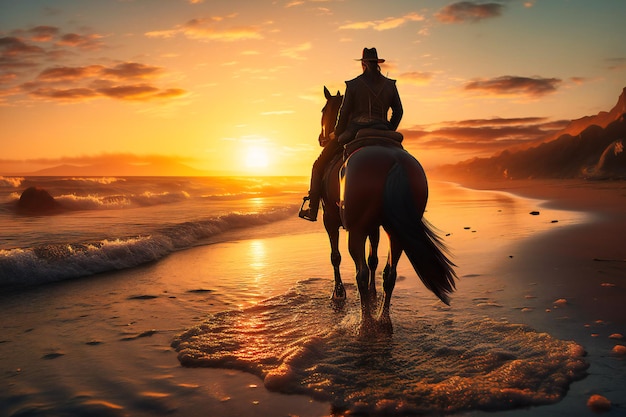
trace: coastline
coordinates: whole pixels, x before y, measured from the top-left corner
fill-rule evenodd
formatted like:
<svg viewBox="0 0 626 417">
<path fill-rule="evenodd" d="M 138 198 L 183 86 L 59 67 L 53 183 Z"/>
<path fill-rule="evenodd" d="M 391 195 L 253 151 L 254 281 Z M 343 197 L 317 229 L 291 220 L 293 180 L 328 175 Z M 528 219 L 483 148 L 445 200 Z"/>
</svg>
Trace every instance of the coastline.
<svg viewBox="0 0 626 417">
<path fill-rule="evenodd" d="M 559 295 L 563 298 L 563 289 L 571 294 L 571 298 L 589 314 L 596 315 L 596 319 L 621 325 L 626 325 L 626 314 L 623 310 L 626 300 L 626 247 L 623 240 L 626 235 L 626 181 L 605 182 L 577 180 L 512 180 L 478 184 L 469 182 L 463 186 L 475 189 L 485 189 L 509 192 L 519 196 L 543 200 L 543 206 L 556 209 L 586 212 L 590 215 L 590 221 L 547 232 L 519 242 L 516 256 L 500 267 L 502 272 L 509 270 L 509 274 L 515 277 L 535 277 L 537 284 L 546 298 Z"/>
<path fill-rule="evenodd" d="M 169 343 L 183 330 L 206 319 L 208 314 L 247 307 L 282 292 L 299 280 L 315 277 L 331 280 L 327 240 L 321 223 L 308 223 L 294 218 L 241 233 L 233 230 L 211 245 L 195 247 L 139 268 L 32 289 L 0 304 L 5 314 L 15 314 L 16 323 L 5 323 L 2 366 L 9 390 L 0 402 L 31 416 L 66 411 L 68 415 L 88 415 L 94 411 L 109 415 L 205 415 L 208 410 L 225 416 L 254 415 L 293 415 L 317 417 L 332 414 L 331 406 L 302 396 L 284 395 L 266 390 L 257 376 L 237 371 L 218 369 L 194 369 L 181 367 Z M 460 211 L 450 240 L 474 239 L 493 249 L 476 258 L 479 245 L 471 244 L 462 256 L 460 287 L 447 314 L 487 316 L 525 324 L 560 339 L 576 341 L 588 351 L 589 376 L 571 385 L 569 393 L 557 404 L 495 412 L 472 411 L 461 414 L 475 416 L 541 416 L 590 414 L 586 404 L 591 394 L 601 394 L 613 401 L 615 415 L 625 411 L 619 400 L 626 397 L 624 360 L 611 354 L 612 346 L 626 342 L 608 338 L 614 332 L 626 333 L 623 319 L 625 263 L 608 261 L 623 258 L 622 233 L 615 232 L 625 228 L 626 184 L 536 181 L 488 183 L 474 189 L 505 191 L 519 196 L 545 199 L 545 207 L 593 212 L 590 222 L 571 224 L 546 222 L 547 209 L 537 217 L 526 214 L 536 202 L 520 201 L 514 196 L 504 196 L 502 201 L 511 200 L 523 209 L 522 228 L 543 227 L 542 233 L 501 238 L 500 232 L 480 227 L 476 234 L 463 229 L 466 211 Z M 397 291 L 409 291 L 412 312 L 428 316 L 439 307 L 405 262 Z M 344 245 L 342 271 L 346 283 L 353 281 L 353 266 Z M 278 226 L 287 231 L 297 226 L 298 234 L 267 235 Z M 564 304 L 555 305 L 556 299 L 566 299 Z M 605 282 L 615 284 L 611 288 L 600 285 Z M 54 408 L 38 409 L 42 403 Z M 381 246 L 380 255 L 383 261 L 385 248 Z"/>
<path fill-rule="evenodd" d="M 604 396 L 613 404 L 609 415 L 626 415 L 626 388 L 623 383 L 626 373 L 624 355 L 614 353 L 615 346 L 626 345 L 626 339 L 617 337 L 626 335 L 626 247 L 623 240 L 626 235 L 626 181 L 542 180 L 535 179 L 483 182 L 465 181 L 463 187 L 481 190 L 498 190 L 524 197 L 543 200 L 542 207 L 584 212 L 590 214 L 589 221 L 541 233 L 518 242 L 510 258 L 498 264 L 493 273 L 502 277 L 511 288 L 510 294 L 516 294 L 517 298 L 508 300 L 513 309 L 508 312 L 511 320 L 527 324 L 541 332 L 546 332 L 560 339 L 576 341 L 584 347 L 590 367 L 586 378 L 573 384 L 568 394 L 561 402 L 554 405 L 510 412 L 507 415 L 576 415 L 593 414 L 585 404 L 594 393 Z"/>
</svg>

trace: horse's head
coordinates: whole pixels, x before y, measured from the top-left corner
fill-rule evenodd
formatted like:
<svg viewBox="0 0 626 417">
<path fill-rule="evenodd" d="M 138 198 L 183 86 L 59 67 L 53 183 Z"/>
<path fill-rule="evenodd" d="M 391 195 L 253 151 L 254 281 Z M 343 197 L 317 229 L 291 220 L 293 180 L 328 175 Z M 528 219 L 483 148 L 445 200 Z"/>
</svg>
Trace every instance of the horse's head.
<svg viewBox="0 0 626 417">
<path fill-rule="evenodd" d="M 327 101 L 322 110 L 321 128 L 321 132 L 319 136 L 319 142 L 321 146 L 325 146 L 330 139 L 330 134 L 334 132 L 336 122 L 343 98 L 339 91 L 337 91 L 337 95 L 333 96 L 325 86 L 324 88 L 324 94 Z"/>
</svg>

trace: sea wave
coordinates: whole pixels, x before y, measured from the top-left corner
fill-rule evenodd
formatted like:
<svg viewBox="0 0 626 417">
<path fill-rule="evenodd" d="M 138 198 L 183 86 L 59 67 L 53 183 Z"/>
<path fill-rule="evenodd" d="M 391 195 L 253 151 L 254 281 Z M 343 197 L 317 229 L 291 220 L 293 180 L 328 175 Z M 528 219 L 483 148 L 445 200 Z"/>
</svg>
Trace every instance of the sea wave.
<svg viewBox="0 0 626 417">
<path fill-rule="evenodd" d="M 169 192 L 170 191 L 158 192 L 144 191 L 143 193 L 131 194 L 120 194 L 108 195 L 90 194 L 86 195 L 68 194 L 64 194 L 54 197 L 55 201 L 58 202 L 63 209 L 71 211 L 119 209 L 138 207 L 146 207 L 181 202 L 191 198 L 190 194 L 185 191 Z M 14 204 L 20 199 L 20 193 L 14 192 L 9 194 L 9 205 Z"/>
<path fill-rule="evenodd" d="M 99 195 L 93 195 L 81 196 L 73 194 L 63 195 L 54 198 L 67 210 L 86 210 L 109 209 L 118 209 L 132 207 L 143 207 L 180 202 L 189 199 L 190 195 L 186 191 L 172 192 L 165 192 L 157 193 L 146 191 L 139 194 L 133 194 L 107 195 L 103 196 Z"/>
<path fill-rule="evenodd" d="M 90 183 L 95 183 L 99 184 L 108 185 L 117 182 L 125 182 L 126 180 L 125 178 L 111 177 L 72 177 L 67 180 L 71 181 Z"/>
<path fill-rule="evenodd" d="M 10 177 L 0 176 L 0 187 L 9 187 L 16 188 L 21 186 L 25 178 L 21 177 Z"/>
<path fill-rule="evenodd" d="M 191 247 L 206 239 L 230 230 L 261 225 L 281 220 L 293 215 L 294 207 L 283 207 L 260 213 L 234 213 L 205 220 L 191 221 L 160 228 L 146 235 L 125 237 L 115 237 L 92 242 L 76 242 L 42 245 L 30 248 L 17 248 L 0 251 L 0 287 L 13 287 L 30 286 L 69 279 L 74 279 L 110 271 L 132 268 L 148 262 L 156 261 L 173 252 Z"/>
</svg>

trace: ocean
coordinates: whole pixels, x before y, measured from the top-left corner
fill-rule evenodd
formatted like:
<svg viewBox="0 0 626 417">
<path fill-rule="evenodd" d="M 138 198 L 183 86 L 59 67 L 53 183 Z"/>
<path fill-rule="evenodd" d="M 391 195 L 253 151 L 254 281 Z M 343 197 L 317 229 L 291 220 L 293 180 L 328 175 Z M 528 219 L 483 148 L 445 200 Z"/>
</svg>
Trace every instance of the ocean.
<svg viewBox="0 0 626 417">
<path fill-rule="evenodd" d="M 228 230 L 251 227 L 287 218 L 297 211 L 298 201 L 307 190 L 306 179 L 289 177 L 257 178 L 196 177 L 192 178 L 166 177 L 90 177 L 86 178 L 66 177 L 0 177 L 0 287 L 34 285 L 89 276 L 100 273 L 130 268 L 160 259 L 176 251 L 207 243 Z M 35 185 L 49 192 L 63 208 L 61 213 L 41 216 L 16 214 L 15 208 L 22 191 Z"/>
<path fill-rule="evenodd" d="M 450 248 L 461 280 L 449 308 L 424 289 L 405 258 L 400 264 L 398 281 L 392 301 L 393 334 L 364 340 L 358 337 L 359 310 L 352 263 L 342 237 L 342 271 L 349 299 L 344 307 L 331 306 L 332 276 L 328 243 L 321 221 L 313 224 L 297 218 L 297 212 L 308 185 L 308 177 L 122 178 L 0 177 L 0 314 L 7 318 L 0 328 L 0 360 L 7 389 L 0 394 L 0 405 L 11 415 L 246 415 L 427 415 L 504 410 L 556 403 L 562 399 L 572 382 L 585 376 L 584 348 L 572 341 L 563 341 L 507 318 L 521 318 L 525 292 L 491 274 L 495 264 L 508 259 L 509 250 L 516 242 L 542 232 L 583 222 L 584 214 L 546 209 L 540 201 L 524 199 L 503 192 L 470 190 L 451 183 L 432 181 L 426 216 Z M 63 208 L 54 215 L 22 215 L 14 210 L 22 191 L 34 185 L 47 190 Z M 253 375 L 267 390 L 260 394 L 255 383 L 243 382 L 235 371 Z M 383 239 L 380 251 L 381 262 L 388 247 Z"/>
</svg>

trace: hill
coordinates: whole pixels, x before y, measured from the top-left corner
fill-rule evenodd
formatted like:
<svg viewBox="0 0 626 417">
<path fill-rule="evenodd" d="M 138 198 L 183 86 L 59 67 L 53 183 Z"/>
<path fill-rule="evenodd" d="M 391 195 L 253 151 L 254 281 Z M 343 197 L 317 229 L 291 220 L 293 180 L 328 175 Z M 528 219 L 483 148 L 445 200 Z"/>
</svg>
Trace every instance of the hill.
<svg viewBox="0 0 626 417">
<path fill-rule="evenodd" d="M 518 179 L 523 178 L 626 178 L 626 154 L 623 149 L 626 142 L 626 88 L 624 88 L 615 106 L 608 112 L 601 112 L 594 116 L 589 116 L 574 120 L 553 139 L 531 148 L 517 151 L 506 150 L 490 158 L 476 158 L 440 168 L 435 172 L 455 179 L 468 176 L 493 179 L 500 178 Z"/>
</svg>

